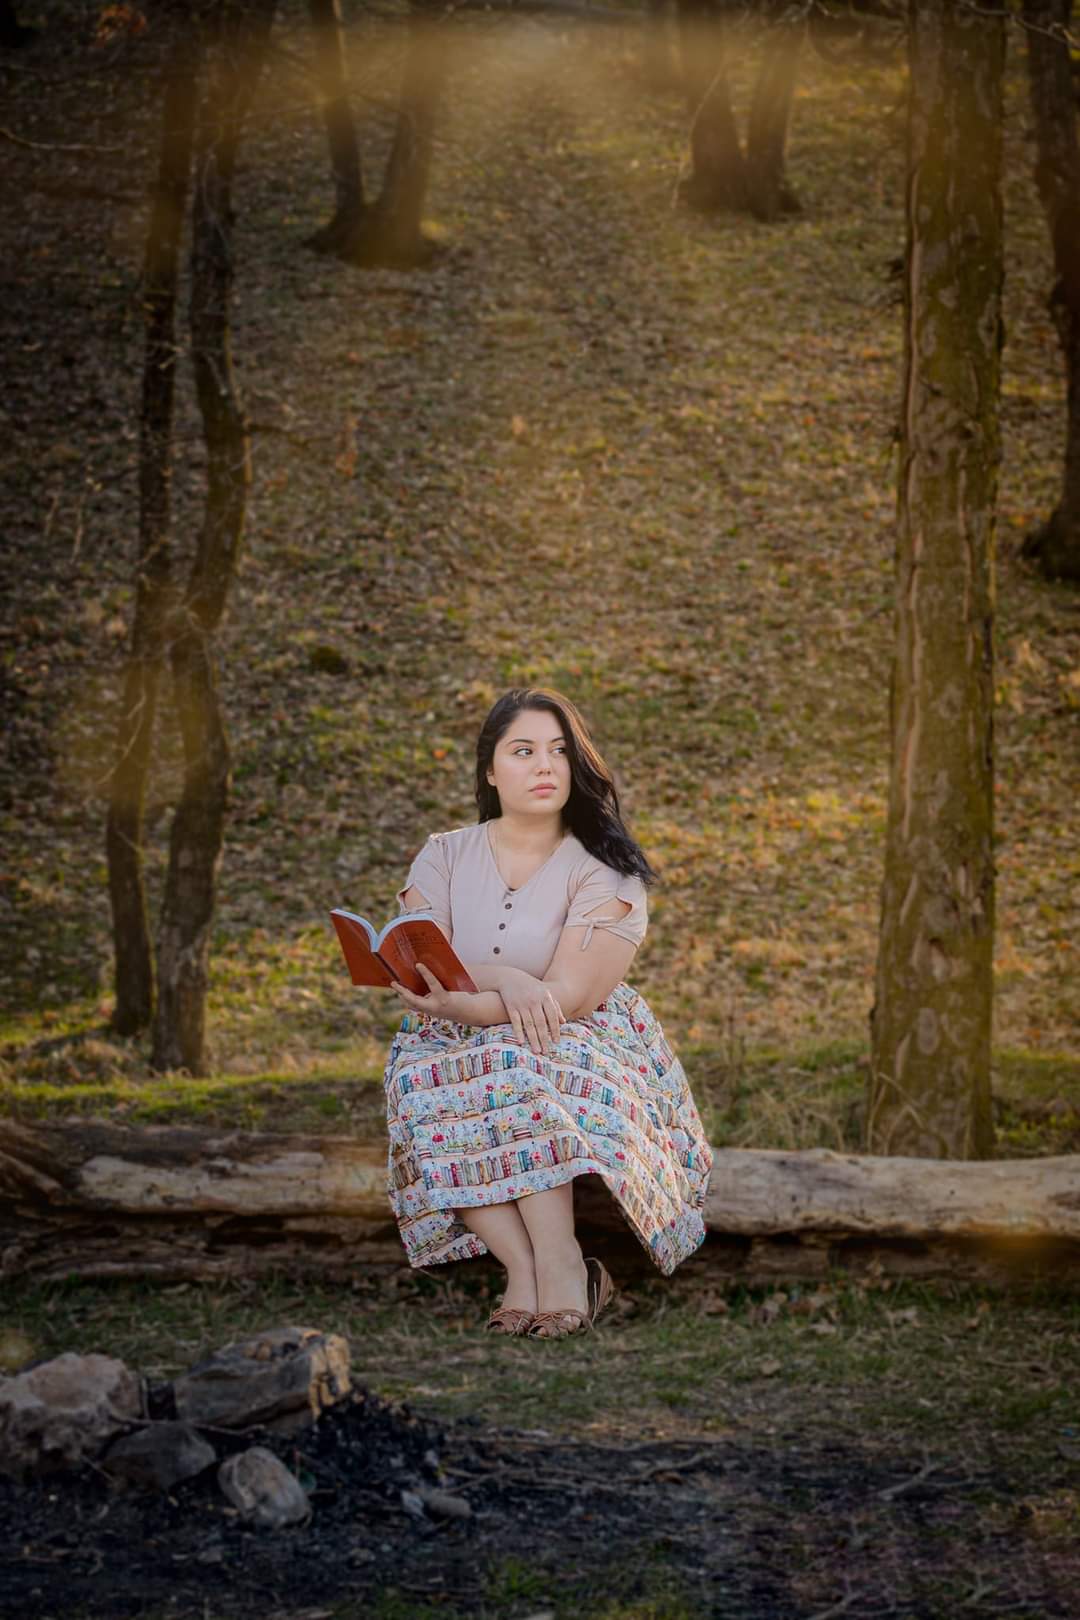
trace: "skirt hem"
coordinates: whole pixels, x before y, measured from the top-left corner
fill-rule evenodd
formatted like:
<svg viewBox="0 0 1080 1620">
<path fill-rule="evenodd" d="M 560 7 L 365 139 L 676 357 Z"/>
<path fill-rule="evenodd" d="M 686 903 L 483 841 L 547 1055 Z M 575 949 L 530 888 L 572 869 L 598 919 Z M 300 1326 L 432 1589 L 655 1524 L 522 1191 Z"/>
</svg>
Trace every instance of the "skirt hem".
<svg viewBox="0 0 1080 1620">
<path fill-rule="evenodd" d="M 498 1192 L 493 1188 L 456 1188 L 429 1189 L 427 1195 L 428 1209 L 441 1212 L 457 1209 L 497 1207 L 567 1183 L 582 1175 L 596 1175 L 603 1183 L 624 1223 L 663 1275 L 669 1275 L 700 1246 L 706 1235 L 704 1220 L 698 1212 L 685 1212 L 648 1237 L 620 1199 L 617 1178 L 595 1160 L 581 1159 L 562 1165 L 557 1172 L 546 1171 L 544 1187 L 531 1188 L 525 1185 L 512 1197 L 484 1197 L 484 1193 Z M 466 1259 L 481 1258 L 490 1252 L 478 1235 L 467 1229 L 421 1251 L 407 1254 L 409 1265 L 415 1269 Z"/>
</svg>

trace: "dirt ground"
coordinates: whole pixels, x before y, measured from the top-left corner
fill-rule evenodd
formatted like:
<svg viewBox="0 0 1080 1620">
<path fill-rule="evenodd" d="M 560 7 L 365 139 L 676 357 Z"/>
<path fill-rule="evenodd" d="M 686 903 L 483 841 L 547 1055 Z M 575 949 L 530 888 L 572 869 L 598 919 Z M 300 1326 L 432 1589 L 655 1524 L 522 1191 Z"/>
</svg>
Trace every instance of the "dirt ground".
<svg viewBox="0 0 1080 1620">
<path fill-rule="evenodd" d="M 822 1439 L 793 1432 L 758 1441 L 677 1436 L 618 1445 L 487 1427 L 482 1418 L 445 1425 L 359 1394 L 300 1436 L 225 1438 L 224 1452 L 255 1440 L 269 1445 L 295 1470 L 311 1494 L 312 1516 L 303 1527 L 271 1534 L 243 1525 L 215 1487 L 213 1469 L 166 1496 L 116 1488 L 96 1469 L 27 1486 L 0 1485 L 0 1612 L 17 1620 L 69 1620 L 73 1617 L 213 1617 L 428 1614 L 449 1616 L 606 1615 L 726 1616 L 733 1620 L 782 1620 L 838 1614 L 929 1620 L 956 1614 L 1074 1618 L 1080 1570 L 1078 1551 L 1020 1555 L 1015 1528 L 1032 1511 L 1025 1499 L 1030 1484 L 994 1461 L 946 1467 L 874 1440 Z M 401 1492 L 436 1483 L 470 1503 L 471 1518 L 416 1517 L 403 1503 Z M 1070 1464 L 1049 1459 L 1040 1492 L 1066 1485 Z"/>
<path fill-rule="evenodd" d="M 274 1323 L 304 1321 L 343 1335 L 351 1346 L 354 1394 L 294 1437 L 206 1432 L 220 1458 L 253 1442 L 271 1446 L 311 1495 L 308 1523 L 279 1533 L 245 1527 L 218 1489 L 215 1465 L 167 1496 L 117 1485 L 98 1467 L 26 1484 L 0 1478 L 0 1612 L 6 1620 L 490 1620 L 821 1620 L 828 1615 L 924 1620 L 1003 1616 L 1074 1620 L 1080 1588 L 1080 1412 L 1076 1403 L 1080 1301 L 1054 1296 L 1019 1298 L 951 1286 L 833 1285 L 752 1290 L 715 1286 L 704 1250 L 669 1280 L 610 1258 L 621 1288 L 595 1333 L 557 1343 L 499 1339 L 482 1331 L 502 1274 L 487 1261 L 428 1273 L 360 1267 L 350 1285 L 321 1286 L 298 1277 L 226 1286 L 65 1283 L 10 1288 L 5 1313 L 44 1358 L 66 1349 L 107 1349 L 144 1373 L 152 1417 L 171 1417 L 171 1378 L 211 1350 Z M 434 1486 L 465 1500 L 472 1514 L 455 1519 L 417 1511 L 406 1495 Z"/>
</svg>

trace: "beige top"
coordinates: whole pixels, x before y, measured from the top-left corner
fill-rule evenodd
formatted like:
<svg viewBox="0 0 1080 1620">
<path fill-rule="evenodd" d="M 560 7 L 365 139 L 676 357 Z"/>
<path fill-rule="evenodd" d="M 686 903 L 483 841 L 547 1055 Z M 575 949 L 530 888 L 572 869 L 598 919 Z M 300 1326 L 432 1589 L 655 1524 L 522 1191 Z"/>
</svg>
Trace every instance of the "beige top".
<svg viewBox="0 0 1080 1620">
<path fill-rule="evenodd" d="M 486 822 L 431 835 L 412 863 L 406 883 L 398 893 L 399 912 L 405 911 L 404 895 L 412 885 L 420 890 L 437 923 L 448 933 L 456 953 L 463 963 L 511 965 L 542 979 L 550 964 L 564 925 L 587 926 L 581 949 L 588 947 L 595 927 L 605 927 L 621 938 L 640 944 L 647 928 L 646 890 L 641 878 L 620 874 L 589 853 L 569 831 L 545 863 L 520 888 L 508 889 L 497 867 Z M 626 901 L 632 910 L 590 918 L 587 914 L 617 899 Z"/>
</svg>

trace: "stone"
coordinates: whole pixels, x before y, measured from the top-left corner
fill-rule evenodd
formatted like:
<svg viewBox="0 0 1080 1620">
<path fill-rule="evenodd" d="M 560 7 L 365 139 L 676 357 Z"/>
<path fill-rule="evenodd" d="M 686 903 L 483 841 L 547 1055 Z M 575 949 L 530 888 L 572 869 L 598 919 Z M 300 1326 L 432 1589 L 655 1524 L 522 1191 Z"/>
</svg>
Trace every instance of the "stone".
<svg viewBox="0 0 1080 1620">
<path fill-rule="evenodd" d="M 262 1447 L 256 1446 L 226 1459 L 218 1470 L 218 1480 L 223 1493 L 244 1517 L 260 1527 L 274 1529 L 302 1522 L 311 1515 L 311 1505 L 298 1480 L 273 1453 Z"/>
<path fill-rule="evenodd" d="M 140 1378 L 119 1359 L 96 1353 L 85 1355 L 68 1352 L 0 1381 L 0 1470 L 18 1478 L 77 1466 L 84 1458 L 93 1457 L 132 1420 L 143 1416 L 143 1393 Z"/>
<path fill-rule="evenodd" d="M 140 1486 L 167 1492 L 182 1481 L 194 1477 L 216 1461 L 217 1454 L 213 1446 L 187 1423 L 166 1421 L 150 1424 L 115 1441 L 104 1458 L 104 1466 L 108 1472 Z"/>
<path fill-rule="evenodd" d="M 423 1488 L 417 1493 L 427 1512 L 433 1517 L 449 1519 L 465 1519 L 472 1516 L 472 1507 L 466 1499 L 460 1496 L 439 1488 Z"/>
<path fill-rule="evenodd" d="M 325 1334 L 314 1328 L 288 1326 L 271 1330 L 224 1347 L 174 1381 L 173 1387 L 178 1418 L 191 1424 L 240 1429 L 261 1426 L 287 1434 L 314 1421 L 323 1411 L 351 1392 L 348 1343 L 341 1335 Z"/>
</svg>

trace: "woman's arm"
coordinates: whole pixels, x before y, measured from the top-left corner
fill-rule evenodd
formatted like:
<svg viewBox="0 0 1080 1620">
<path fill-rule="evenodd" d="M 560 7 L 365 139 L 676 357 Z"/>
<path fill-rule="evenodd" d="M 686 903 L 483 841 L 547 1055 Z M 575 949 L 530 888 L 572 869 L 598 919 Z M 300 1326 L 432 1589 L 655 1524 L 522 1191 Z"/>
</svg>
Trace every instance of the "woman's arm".
<svg viewBox="0 0 1080 1620">
<path fill-rule="evenodd" d="M 564 1017 L 554 995 L 539 979 L 523 970 L 507 965 L 486 963 L 477 965 L 464 964 L 479 993 L 445 991 L 421 964 L 419 970 L 431 987 L 428 996 L 415 996 L 396 983 L 392 986 L 407 1006 L 430 1017 L 447 1018 L 479 1028 L 510 1021 L 516 1040 L 527 1041 L 536 1052 L 545 1051 L 558 1036 Z M 404 911 L 426 908 L 428 901 L 421 889 L 414 885 L 401 895 Z"/>
<path fill-rule="evenodd" d="M 432 987 L 430 995 L 420 998 L 395 985 L 400 998 L 416 1011 L 480 1027 L 511 1021 L 516 1037 L 527 1041 L 535 1051 L 546 1051 L 562 1023 L 595 1010 L 627 972 L 638 946 L 599 926 L 592 928 L 588 948 L 582 948 L 591 931 L 588 923 L 563 927 L 556 951 L 542 982 L 520 969 L 493 964 L 465 964 L 479 992 L 445 992 L 424 968 L 420 968 Z M 610 921 L 628 915 L 632 909 L 627 901 L 612 898 L 586 914 L 587 919 Z M 424 896 L 414 886 L 403 898 L 408 910 L 424 903 Z"/>
<path fill-rule="evenodd" d="M 587 949 L 581 949 L 588 932 L 588 924 L 564 927 L 555 953 L 542 982 L 518 969 L 492 964 L 466 965 L 480 994 L 456 993 L 456 1011 L 436 1012 L 429 997 L 408 1000 L 415 1010 L 480 1027 L 509 1021 L 517 1023 L 509 1014 L 501 993 L 505 987 L 519 993 L 511 999 L 519 1001 L 521 992 L 541 983 L 554 999 L 561 1022 L 593 1011 L 626 975 L 636 951 L 636 944 L 595 926 Z M 586 915 L 591 919 L 625 917 L 632 909 L 627 901 L 616 899 L 604 902 Z M 408 910 L 425 906 L 425 897 L 415 885 L 402 897 Z M 527 1022 L 522 1032 L 536 1049 L 540 1049 Z M 539 1029 L 541 1045 L 546 1031 Z"/>
<path fill-rule="evenodd" d="M 582 947 L 589 933 L 588 924 L 563 927 L 556 950 L 543 981 L 555 996 L 566 1018 L 572 1019 L 593 1012 L 627 973 L 637 949 L 637 943 L 622 938 L 600 926 L 594 927 L 587 949 Z M 614 899 L 586 914 L 589 918 L 610 920 L 628 915 L 632 908 L 626 901 Z"/>
<path fill-rule="evenodd" d="M 487 964 L 468 969 L 478 987 L 478 992 L 452 992 L 444 989 L 424 964 L 418 963 L 417 968 L 430 987 L 426 996 L 415 995 L 395 981 L 392 987 L 407 1006 L 430 1017 L 448 1019 L 475 1027 L 511 1022 L 516 1040 L 529 1042 L 535 1052 L 546 1051 L 558 1036 L 564 1017 L 551 988 L 523 970 Z"/>
</svg>

